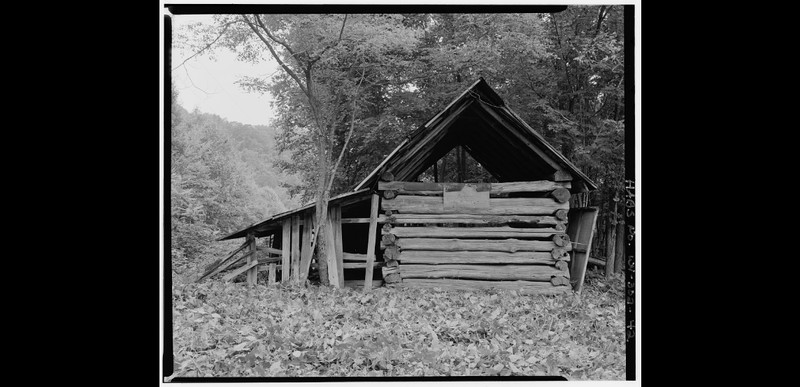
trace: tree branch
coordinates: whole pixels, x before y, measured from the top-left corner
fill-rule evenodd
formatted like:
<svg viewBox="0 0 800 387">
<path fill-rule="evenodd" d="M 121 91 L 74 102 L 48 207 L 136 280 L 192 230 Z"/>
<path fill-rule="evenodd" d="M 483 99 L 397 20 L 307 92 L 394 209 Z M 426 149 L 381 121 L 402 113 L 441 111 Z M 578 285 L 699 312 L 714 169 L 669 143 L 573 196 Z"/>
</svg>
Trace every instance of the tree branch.
<svg viewBox="0 0 800 387">
<path fill-rule="evenodd" d="M 324 48 L 323 49 L 320 53 L 316 55 L 314 59 L 310 59 L 310 63 L 312 64 L 316 62 L 321 59 L 322 55 L 329 49 L 337 45 L 341 42 L 348 15 L 349 14 L 345 14 L 339 34 L 338 38 L 335 43 L 329 45 Z"/>
<path fill-rule="evenodd" d="M 267 47 L 273 57 L 278 63 L 287 73 L 298 85 L 305 95 L 310 98 L 309 92 L 295 72 L 288 67 L 280 58 L 266 38 L 259 31 L 257 26 L 250 22 L 245 15 L 240 15 L 247 24 Z"/>
<path fill-rule="evenodd" d="M 233 21 L 225 24 L 222 30 L 219 34 L 215 39 L 200 50 L 196 52 L 192 55 L 181 62 L 179 65 L 171 70 L 174 71 L 182 66 L 189 60 L 193 58 L 209 48 L 221 38 L 225 33 L 230 25 L 234 23 Z"/>
</svg>

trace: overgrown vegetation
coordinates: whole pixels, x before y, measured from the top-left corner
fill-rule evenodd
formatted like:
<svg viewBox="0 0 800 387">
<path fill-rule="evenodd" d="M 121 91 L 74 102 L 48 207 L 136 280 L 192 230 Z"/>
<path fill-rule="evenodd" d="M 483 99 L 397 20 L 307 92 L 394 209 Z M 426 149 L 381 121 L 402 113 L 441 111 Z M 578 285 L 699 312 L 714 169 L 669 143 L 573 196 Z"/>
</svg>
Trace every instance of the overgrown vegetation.
<svg viewBox="0 0 800 387">
<path fill-rule="evenodd" d="M 619 274 L 608 281 L 597 272 L 589 271 L 582 295 L 546 296 L 519 295 L 514 291 L 483 291 L 461 292 L 379 288 L 367 294 L 349 289 L 248 286 L 244 283 L 225 283 L 211 280 L 196 284 L 176 283 L 172 288 L 175 377 L 269 376 L 527 376 L 560 375 L 570 380 L 623 380 L 625 375 L 624 308 L 624 282 Z"/>
</svg>

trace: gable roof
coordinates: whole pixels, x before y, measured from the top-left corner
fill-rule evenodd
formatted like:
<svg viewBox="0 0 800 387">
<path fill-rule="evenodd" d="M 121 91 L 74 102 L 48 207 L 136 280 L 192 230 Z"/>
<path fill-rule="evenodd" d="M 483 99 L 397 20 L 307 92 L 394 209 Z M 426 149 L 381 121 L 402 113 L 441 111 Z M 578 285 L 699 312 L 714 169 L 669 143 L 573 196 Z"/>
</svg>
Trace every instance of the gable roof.
<svg viewBox="0 0 800 387">
<path fill-rule="evenodd" d="M 454 147 L 460 145 L 484 168 L 501 182 L 514 181 L 553 180 L 556 173 L 560 175 L 569 174 L 572 178 L 572 192 L 582 192 L 597 189 L 597 185 L 518 116 L 487 83 L 483 78 L 479 78 L 441 111 L 406 137 L 354 190 L 356 191 L 368 188 L 376 189 L 379 176 L 385 171 L 391 172 L 398 181 L 410 180 L 415 178 Z"/>
</svg>

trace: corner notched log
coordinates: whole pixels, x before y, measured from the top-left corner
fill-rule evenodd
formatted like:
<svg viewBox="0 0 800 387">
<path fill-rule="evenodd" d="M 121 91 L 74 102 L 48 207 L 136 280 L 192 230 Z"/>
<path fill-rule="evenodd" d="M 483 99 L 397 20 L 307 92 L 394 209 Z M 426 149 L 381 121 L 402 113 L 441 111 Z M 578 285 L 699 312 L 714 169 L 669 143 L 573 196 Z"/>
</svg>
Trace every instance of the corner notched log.
<svg viewBox="0 0 800 387">
<path fill-rule="evenodd" d="M 571 286 L 554 286 L 548 282 L 522 281 L 489 281 L 477 280 L 455 279 L 405 279 L 401 285 L 403 287 L 434 288 L 438 288 L 443 290 L 458 291 L 481 289 L 502 289 L 515 290 L 522 294 L 562 294 L 572 292 Z"/>
<path fill-rule="evenodd" d="M 568 210 L 566 209 L 559 209 L 553 214 L 556 219 L 563 221 L 567 221 L 568 219 Z"/>
<path fill-rule="evenodd" d="M 411 250 L 402 252 L 400 259 L 403 265 L 410 264 L 427 264 L 431 265 L 454 264 L 504 264 L 527 265 L 554 265 L 558 260 L 554 259 L 549 252 L 518 252 L 512 253 L 508 252 L 476 251 L 424 251 Z"/>
<path fill-rule="evenodd" d="M 403 278 L 454 278 L 488 280 L 515 280 L 538 281 L 550 281 L 551 277 L 563 274 L 561 271 L 552 266 L 546 265 L 423 265 L 403 264 L 400 269 Z"/>
<path fill-rule="evenodd" d="M 394 176 L 391 172 L 387 171 L 386 171 L 382 173 L 380 177 L 380 180 L 388 182 L 394 181 Z"/>
<path fill-rule="evenodd" d="M 382 195 L 384 199 L 390 200 L 394 199 L 397 195 L 397 191 L 393 190 L 386 190 L 384 191 L 383 191 Z"/>
<path fill-rule="evenodd" d="M 560 188 L 551 192 L 551 195 L 557 202 L 562 203 L 568 202 L 571 196 L 570 191 L 564 188 Z"/>
<path fill-rule="evenodd" d="M 553 237 L 553 234 L 557 232 L 554 228 L 517 228 L 505 226 L 500 226 L 496 227 L 397 227 L 392 230 L 393 234 L 402 238 L 417 238 L 421 237 L 440 238 L 533 238 L 548 239 Z"/>
<path fill-rule="evenodd" d="M 497 251 L 504 252 L 533 251 L 551 252 L 556 247 L 555 243 L 551 241 L 506 239 L 502 240 L 482 240 L 478 239 L 474 240 L 450 239 L 422 238 L 402 238 L 397 243 L 405 255 L 406 250 L 425 250 L 448 251 Z"/>
<path fill-rule="evenodd" d="M 550 281 L 552 285 L 557 286 L 568 286 L 570 285 L 570 281 L 567 277 L 561 276 L 553 276 Z"/>
<path fill-rule="evenodd" d="M 555 246 L 564 247 L 570 245 L 570 240 L 568 235 L 566 234 L 554 234 L 552 238 L 553 242 L 557 245 Z"/>
</svg>

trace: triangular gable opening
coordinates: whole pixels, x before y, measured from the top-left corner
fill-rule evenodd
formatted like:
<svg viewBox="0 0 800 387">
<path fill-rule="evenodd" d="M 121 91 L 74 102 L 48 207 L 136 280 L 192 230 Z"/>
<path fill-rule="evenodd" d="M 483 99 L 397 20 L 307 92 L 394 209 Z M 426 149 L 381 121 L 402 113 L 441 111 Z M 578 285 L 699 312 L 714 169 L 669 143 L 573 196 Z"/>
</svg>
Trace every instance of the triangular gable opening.
<svg viewBox="0 0 800 387">
<path fill-rule="evenodd" d="M 424 171 L 414 179 L 415 181 L 428 182 L 446 182 L 469 183 L 487 183 L 498 182 L 498 179 L 471 155 L 470 151 L 465 146 L 454 146 L 451 150 L 438 160 L 432 164 Z"/>
</svg>

